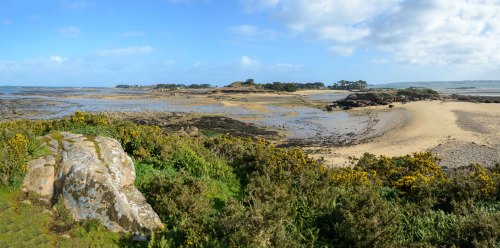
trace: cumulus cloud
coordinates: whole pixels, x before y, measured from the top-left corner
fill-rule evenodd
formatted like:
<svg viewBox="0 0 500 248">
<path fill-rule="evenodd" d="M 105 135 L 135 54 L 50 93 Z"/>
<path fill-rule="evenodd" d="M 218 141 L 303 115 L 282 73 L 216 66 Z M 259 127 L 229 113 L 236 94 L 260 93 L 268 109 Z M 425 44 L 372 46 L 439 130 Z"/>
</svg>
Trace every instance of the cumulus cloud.
<svg viewBox="0 0 500 248">
<path fill-rule="evenodd" d="M 258 27 L 251 25 L 237 25 L 239 26 L 234 26 L 230 28 L 230 31 L 235 34 L 241 36 L 248 38 L 257 39 L 275 39 L 278 34 L 274 30 L 270 29 L 262 29 Z"/>
<path fill-rule="evenodd" d="M 240 59 L 240 64 L 242 68 L 255 68 L 260 66 L 260 62 L 258 60 L 250 58 L 251 57 L 246 56 L 242 56 Z"/>
<path fill-rule="evenodd" d="M 69 37 L 76 37 L 80 35 L 81 34 L 81 30 L 78 28 L 73 26 L 69 26 L 67 27 L 62 27 L 57 30 L 60 34 Z"/>
<path fill-rule="evenodd" d="M 95 55 L 99 57 L 110 57 L 121 56 L 138 55 L 150 54 L 155 50 L 150 46 L 142 46 L 140 47 L 128 47 L 124 48 L 112 49 L 100 50 L 96 51 Z"/>
<path fill-rule="evenodd" d="M 50 61 L 58 63 L 61 63 L 65 61 L 67 59 L 60 56 L 51 56 L 50 59 Z"/>
<path fill-rule="evenodd" d="M 386 58 L 375 58 L 371 60 L 372 63 L 377 64 L 386 64 L 390 62 L 390 59 Z"/>
<path fill-rule="evenodd" d="M 345 56 L 349 56 L 353 53 L 356 48 L 352 46 L 338 45 L 333 45 L 329 47 L 329 51 L 335 55 Z"/>
<path fill-rule="evenodd" d="M 49 71 L 59 70 L 67 63 L 62 63 L 68 60 L 67 59 L 57 55 L 53 55 L 48 58 L 40 58 L 24 60 L 4 61 L 0 60 L 0 72 L 6 74 L 3 76 L 13 75 L 17 73 L 28 75 L 30 75 L 34 72 Z"/>
<path fill-rule="evenodd" d="M 463 65 L 472 65 L 492 67 L 498 67 L 500 63 L 500 30 L 500 0 L 494 0 L 352 0 L 348 1 L 340 0 L 241 0 L 246 10 L 265 11 L 274 19 L 285 25 L 291 32 L 314 38 L 329 43 L 328 48 L 331 52 L 346 56 L 355 52 L 357 48 L 367 47 L 386 52 L 392 55 L 391 60 L 401 63 L 416 64 Z"/>
<path fill-rule="evenodd" d="M 246 8 L 246 11 L 251 12 L 260 10 L 268 8 L 274 7 L 280 3 L 282 1 L 280 0 L 240 0 L 240 2 L 244 4 Z"/>
</svg>

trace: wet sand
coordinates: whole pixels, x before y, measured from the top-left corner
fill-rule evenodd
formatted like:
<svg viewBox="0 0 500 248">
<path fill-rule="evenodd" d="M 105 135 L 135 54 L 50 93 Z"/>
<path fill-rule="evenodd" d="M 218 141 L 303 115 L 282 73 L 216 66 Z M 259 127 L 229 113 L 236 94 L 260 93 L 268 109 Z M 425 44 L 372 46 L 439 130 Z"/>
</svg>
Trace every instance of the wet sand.
<svg viewBox="0 0 500 248">
<path fill-rule="evenodd" d="M 336 148 L 324 149 L 312 155 L 318 158 L 323 156 L 327 164 L 335 166 L 348 165 L 349 157 L 358 157 L 367 152 L 378 155 L 397 156 L 430 150 L 443 158 L 442 165 L 449 167 L 456 167 L 478 162 L 484 163 L 489 160 L 488 165 L 493 165 L 499 162 L 500 134 L 500 104 L 492 104 L 457 102 L 422 101 L 403 104 L 396 104 L 394 110 L 402 110 L 410 114 L 411 118 L 409 122 L 370 141 L 356 145 Z M 387 123 L 398 123 L 407 118 L 395 115 L 383 121 Z M 385 107 L 364 108 L 376 111 L 384 111 Z M 461 159 L 451 154 L 462 154 Z M 473 144 L 475 149 L 470 149 Z"/>
</svg>

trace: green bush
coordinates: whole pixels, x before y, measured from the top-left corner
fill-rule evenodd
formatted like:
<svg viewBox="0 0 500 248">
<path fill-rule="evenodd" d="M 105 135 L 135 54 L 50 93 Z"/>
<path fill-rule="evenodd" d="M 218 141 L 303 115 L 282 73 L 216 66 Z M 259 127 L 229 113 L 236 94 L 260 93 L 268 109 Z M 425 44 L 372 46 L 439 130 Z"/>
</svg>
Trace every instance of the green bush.
<svg viewBox="0 0 500 248">
<path fill-rule="evenodd" d="M 154 209 L 159 215 L 162 221 L 166 226 L 166 230 L 158 235 L 174 242 L 176 246 L 183 245 L 191 245 L 198 246 L 210 243 L 210 239 L 213 235 L 213 219 L 216 211 L 212 206 L 212 202 L 206 195 L 206 188 L 202 180 L 188 176 L 186 172 L 181 172 L 178 176 L 174 177 L 162 176 L 157 176 L 146 186 L 142 188 L 147 199 L 152 205 Z"/>
<path fill-rule="evenodd" d="M 58 120 L 0 122 L 0 186 L 18 186 L 26 170 L 26 162 L 47 152 L 38 137 L 46 134 L 67 131 L 80 133 L 90 136 L 105 135 L 119 140 L 127 153 L 131 155 L 136 165 L 136 185 L 166 225 L 166 229 L 153 234 L 148 247 L 230 247 L 234 246 L 327 247 L 409 247 L 448 246 L 471 247 L 477 246 L 492 247 L 499 246 L 500 205 L 499 200 L 500 175 L 499 168 L 485 168 L 477 164 L 458 170 L 443 171 L 439 166 L 439 161 L 428 152 L 398 157 L 375 156 L 368 154 L 353 162 L 353 168 L 326 168 L 306 155 L 301 149 L 281 149 L 264 140 L 241 139 L 224 135 L 192 138 L 166 134 L 158 127 L 139 125 L 126 121 L 111 119 L 103 115 L 78 112 L 71 116 Z M 101 227 L 95 223 L 73 223 L 65 221 L 64 209 L 59 210 L 52 226 L 58 229 L 73 230 L 75 236 L 101 233 Z M 120 240 L 122 245 L 129 245 L 128 241 Z"/>
</svg>

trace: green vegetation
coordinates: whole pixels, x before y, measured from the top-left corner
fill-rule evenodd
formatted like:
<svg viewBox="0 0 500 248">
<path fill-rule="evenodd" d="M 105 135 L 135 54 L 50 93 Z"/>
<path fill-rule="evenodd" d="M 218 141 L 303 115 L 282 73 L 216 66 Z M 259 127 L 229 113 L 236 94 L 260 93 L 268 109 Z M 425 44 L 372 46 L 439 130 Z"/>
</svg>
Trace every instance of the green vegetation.
<svg viewBox="0 0 500 248">
<path fill-rule="evenodd" d="M 340 90 L 360 90 L 368 88 L 366 87 L 368 86 L 366 81 L 361 80 L 355 81 L 350 81 L 342 80 L 328 87 L 331 89 Z"/>
<path fill-rule="evenodd" d="M 259 89 L 263 89 L 276 91 L 281 92 L 294 92 L 298 90 L 313 89 L 325 89 L 325 85 L 321 82 L 309 83 L 287 83 L 277 82 L 261 84 L 257 84 L 253 79 L 248 79 L 244 82 L 240 81 L 234 82 L 225 87 L 253 87 Z"/>
<path fill-rule="evenodd" d="M 324 84 L 320 82 L 312 83 L 288 83 L 274 82 L 271 84 L 264 84 L 261 86 L 265 89 L 273 90 L 275 91 L 279 91 L 294 92 L 298 90 L 315 89 L 325 89 L 325 85 Z"/>
<path fill-rule="evenodd" d="M 153 87 L 156 89 L 196 89 L 211 88 L 211 85 L 209 84 L 192 84 L 188 85 L 180 84 L 157 84 Z"/>
<path fill-rule="evenodd" d="M 69 220 L 68 216 L 64 216 L 64 208 L 58 207 L 54 215 L 43 206 L 32 205 L 21 203 L 22 195 L 19 189 L 15 189 L 3 187 L 0 190 L 0 247 L 116 247 L 121 238 L 119 234 L 109 232 L 97 222 L 92 220 L 79 223 L 75 223 Z M 62 235 L 69 234 L 71 238 Z"/>
<path fill-rule="evenodd" d="M 275 82 L 271 84 L 264 84 L 262 87 L 265 89 L 283 92 L 283 91 L 290 92 L 294 92 L 298 90 L 299 88 L 297 84 L 293 83 L 287 83 Z"/>
<path fill-rule="evenodd" d="M 367 154 L 353 162 L 353 168 L 325 168 L 318 162 L 307 157 L 302 150 L 278 148 L 264 140 L 243 139 L 222 135 L 195 138 L 164 134 L 159 127 L 137 125 L 130 122 L 111 119 L 104 116 L 78 112 L 62 120 L 14 121 L 0 123 L 0 171 L 2 190 L 0 208 L 0 246 L 32 245 L 65 246 L 58 233 L 50 227 L 56 226 L 73 237 L 72 245 L 82 239 L 83 244 L 89 244 L 133 245 L 126 236 L 116 240 L 116 235 L 105 231 L 91 221 L 84 223 L 68 223 L 63 210 L 59 206 L 53 217 L 43 215 L 43 208 L 35 205 L 20 206 L 19 192 L 5 193 L 8 188 L 17 187 L 25 171 L 25 161 L 44 153 L 41 144 L 36 137 L 55 131 L 68 131 L 90 135 L 103 135 L 117 139 L 135 160 L 137 173 L 136 185 L 159 215 L 166 226 L 165 230 L 153 234 L 146 246 L 153 247 L 263 247 L 268 246 L 291 247 L 427 247 L 431 246 L 486 247 L 499 246 L 500 228 L 500 168 L 487 168 L 477 165 L 451 171 L 443 171 L 437 164 L 438 160 L 427 153 L 422 153 L 399 157 L 378 157 Z"/>
<path fill-rule="evenodd" d="M 248 79 L 245 81 L 236 81 L 224 87 L 254 87 L 259 85 L 255 83 L 254 79 Z"/>
</svg>

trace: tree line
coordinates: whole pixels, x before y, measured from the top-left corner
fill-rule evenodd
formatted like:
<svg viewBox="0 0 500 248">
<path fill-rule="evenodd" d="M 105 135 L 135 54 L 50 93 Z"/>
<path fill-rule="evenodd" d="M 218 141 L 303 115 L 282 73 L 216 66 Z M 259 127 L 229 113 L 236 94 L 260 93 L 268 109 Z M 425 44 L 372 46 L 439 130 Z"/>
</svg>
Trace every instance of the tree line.
<svg viewBox="0 0 500 248">
<path fill-rule="evenodd" d="M 244 81 L 236 81 L 224 87 L 252 87 L 269 90 L 284 92 L 294 92 L 298 90 L 313 89 L 324 89 L 347 90 L 361 90 L 367 88 L 367 82 L 362 80 L 354 81 L 350 81 L 342 80 L 337 82 L 330 86 L 326 86 L 323 82 L 311 82 L 307 83 L 287 82 L 260 83 L 256 83 L 254 79 L 248 79 Z M 212 88 L 213 86 L 209 84 L 192 84 L 188 85 L 182 84 L 165 84 L 156 84 L 152 86 L 155 89 L 193 89 Z M 115 86 L 118 88 L 136 88 L 141 86 L 135 85 L 127 85 L 122 84 Z"/>
</svg>

